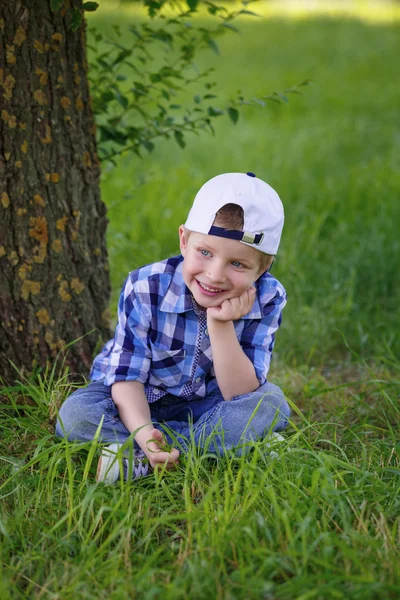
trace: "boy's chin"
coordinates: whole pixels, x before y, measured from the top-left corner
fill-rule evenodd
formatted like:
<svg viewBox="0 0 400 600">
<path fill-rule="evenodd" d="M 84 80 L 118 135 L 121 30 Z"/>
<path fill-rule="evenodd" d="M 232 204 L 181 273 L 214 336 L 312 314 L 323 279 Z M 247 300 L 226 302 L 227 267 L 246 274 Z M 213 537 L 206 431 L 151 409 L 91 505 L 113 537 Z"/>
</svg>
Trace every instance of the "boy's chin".
<svg viewBox="0 0 400 600">
<path fill-rule="evenodd" d="M 201 294 L 192 292 L 194 298 L 197 304 L 201 307 L 205 309 L 219 307 L 226 298 L 222 293 L 220 297 L 216 297 L 204 296 Z"/>
</svg>

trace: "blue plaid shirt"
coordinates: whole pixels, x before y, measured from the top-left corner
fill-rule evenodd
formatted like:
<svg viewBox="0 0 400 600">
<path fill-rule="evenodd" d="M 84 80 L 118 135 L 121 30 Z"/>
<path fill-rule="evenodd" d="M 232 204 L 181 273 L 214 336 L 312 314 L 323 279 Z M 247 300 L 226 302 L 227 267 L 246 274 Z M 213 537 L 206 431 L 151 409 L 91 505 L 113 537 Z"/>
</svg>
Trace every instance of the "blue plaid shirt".
<svg viewBox="0 0 400 600">
<path fill-rule="evenodd" d="M 183 256 L 178 256 L 142 267 L 130 273 L 123 287 L 119 302 L 118 319 L 114 339 L 110 340 L 95 359 L 91 372 L 91 381 L 104 380 L 104 385 L 111 385 L 115 382 L 133 380 L 143 383 L 148 401 L 153 403 L 167 393 L 189 400 L 200 399 L 219 391 L 213 365 L 212 352 L 207 327 L 206 312 L 198 307 L 184 281 L 182 274 Z M 260 385 L 266 381 L 276 334 L 281 322 L 281 312 L 286 303 L 286 294 L 282 285 L 271 274 L 265 274 L 256 281 L 256 298 L 251 311 L 233 324 L 241 347 L 254 366 Z"/>
</svg>

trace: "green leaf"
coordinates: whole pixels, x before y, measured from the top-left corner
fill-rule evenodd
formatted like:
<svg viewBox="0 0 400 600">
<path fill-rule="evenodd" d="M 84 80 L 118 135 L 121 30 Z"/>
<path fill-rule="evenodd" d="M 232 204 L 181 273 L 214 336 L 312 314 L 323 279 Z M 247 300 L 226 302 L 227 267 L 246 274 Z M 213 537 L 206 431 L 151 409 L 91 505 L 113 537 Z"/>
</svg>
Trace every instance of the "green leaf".
<svg viewBox="0 0 400 600">
<path fill-rule="evenodd" d="M 207 112 L 209 116 L 214 117 L 220 116 L 226 113 L 224 112 L 226 111 L 217 108 L 211 107 L 209 107 Z"/>
<path fill-rule="evenodd" d="M 184 147 L 185 149 L 186 144 L 184 141 L 184 136 L 182 132 L 178 130 L 174 131 L 174 137 L 179 146 L 183 149 Z"/>
<path fill-rule="evenodd" d="M 247 14 L 247 15 L 259 17 L 260 15 L 251 11 L 247 10 L 242 10 L 237 13 L 238 15 L 242 14 Z"/>
<path fill-rule="evenodd" d="M 148 151 L 150 153 L 154 150 L 154 146 L 155 147 L 153 143 L 147 140 L 144 140 L 143 139 L 142 144 Z"/>
<path fill-rule="evenodd" d="M 230 118 L 233 124 L 236 124 L 239 118 L 239 112 L 237 109 L 230 107 L 227 110 L 229 118 Z"/>
<path fill-rule="evenodd" d="M 195 95 L 194 97 L 194 101 L 196 104 L 200 104 L 201 102 L 201 96 L 199 95 Z"/>
<path fill-rule="evenodd" d="M 52 12 L 58 12 L 62 7 L 64 3 L 64 0 L 51 0 L 50 3 L 50 7 Z"/>
<path fill-rule="evenodd" d="M 229 29 L 237 33 L 240 33 L 239 29 L 238 29 L 234 26 L 228 23 L 222 23 L 221 26 Z"/>
<path fill-rule="evenodd" d="M 191 11 L 195 11 L 197 7 L 198 3 L 198 0 L 186 0 L 189 7 Z"/>
<path fill-rule="evenodd" d="M 125 109 L 128 107 L 129 103 L 128 99 L 126 98 L 127 97 L 122 95 L 118 92 L 116 92 L 115 97 L 118 103 Z"/>
<path fill-rule="evenodd" d="M 210 48 L 218 55 L 220 54 L 218 46 L 213 39 L 209 39 L 207 43 Z"/>
<path fill-rule="evenodd" d="M 92 12 L 96 11 L 99 5 L 97 2 L 94 2 L 91 1 L 83 3 L 83 8 L 85 11 Z"/>
<path fill-rule="evenodd" d="M 73 9 L 70 12 L 71 18 L 70 27 L 71 31 L 75 31 L 81 26 L 83 21 L 83 16 L 82 14 L 79 10 Z"/>
</svg>

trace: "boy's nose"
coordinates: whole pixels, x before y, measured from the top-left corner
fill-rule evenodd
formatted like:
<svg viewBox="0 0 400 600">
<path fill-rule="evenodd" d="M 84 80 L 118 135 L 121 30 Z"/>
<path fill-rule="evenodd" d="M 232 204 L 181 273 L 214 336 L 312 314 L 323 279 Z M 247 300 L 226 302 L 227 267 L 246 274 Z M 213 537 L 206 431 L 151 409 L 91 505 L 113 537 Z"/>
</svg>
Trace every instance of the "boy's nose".
<svg viewBox="0 0 400 600">
<path fill-rule="evenodd" d="M 225 275 L 225 271 L 224 266 L 216 261 L 210 264 L 207 272 L 207 276 L 210 282 L 215 283 L 220 283 L 224 282 L 226 278 Z"/>
</svg>

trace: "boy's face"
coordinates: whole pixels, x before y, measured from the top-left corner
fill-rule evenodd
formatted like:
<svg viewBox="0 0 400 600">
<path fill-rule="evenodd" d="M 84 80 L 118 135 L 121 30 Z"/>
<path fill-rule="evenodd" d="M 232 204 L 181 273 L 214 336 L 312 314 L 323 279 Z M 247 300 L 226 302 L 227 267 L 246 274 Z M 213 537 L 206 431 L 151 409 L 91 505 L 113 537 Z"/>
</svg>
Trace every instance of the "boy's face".
<svg viewBox="0 0 400 600">
<path fill-rule="evenodd" d="M 249 289 L 261 273 L 259 252 L 252 248 L 238 241 L 211 235 L 207 235 L 194 232 L 188 233 L 182 225 L 179 229 L 180 245 L 181 252 L 184 257 L 183 266 L 183 278 L 198 304 L 204 308 L 220 306 L 224 300 L 239 296 Z"/>
</svg>

